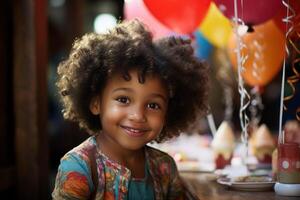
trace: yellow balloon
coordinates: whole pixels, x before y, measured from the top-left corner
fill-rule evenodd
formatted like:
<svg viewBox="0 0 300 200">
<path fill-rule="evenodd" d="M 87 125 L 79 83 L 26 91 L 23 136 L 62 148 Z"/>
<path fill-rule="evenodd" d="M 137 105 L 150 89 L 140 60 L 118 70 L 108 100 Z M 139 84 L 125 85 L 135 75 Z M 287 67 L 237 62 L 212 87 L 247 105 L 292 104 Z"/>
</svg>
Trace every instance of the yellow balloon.
<svg viewBox="0 0 300 200">
<path fill-rule="evenodd" d="M 221 48 L 226 46 L 228 42 L 232 29 L 230 22 L 219 10 L 216 5 L 212 2 L 210 5 L 209 9 L 206 16 L 205 17 L 199 28 L 200 31 L 204 36 L 207 40 L 216 46 Z"/>
</svg>

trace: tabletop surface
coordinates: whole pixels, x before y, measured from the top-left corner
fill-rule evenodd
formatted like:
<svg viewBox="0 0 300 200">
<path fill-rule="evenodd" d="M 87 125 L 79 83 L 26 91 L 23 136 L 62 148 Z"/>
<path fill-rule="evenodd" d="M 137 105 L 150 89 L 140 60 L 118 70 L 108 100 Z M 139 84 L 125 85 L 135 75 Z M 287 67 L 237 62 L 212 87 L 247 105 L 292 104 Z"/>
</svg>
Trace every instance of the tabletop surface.
<svg viewBox="0 0 300 200">
<path fill-rule="evenodd" d="M 259 200 L 300 200 L 300 197 L 293 197 L 279 196 L 272 190 L 268 191 L 250 192 L 234 190 L 227 186 L 221 185 L 216 182 L 214 175 L 209 173 L 189 172 L 179 172 L 182 178 L 186 187 L 196 196 L 201 200 Z"/>
</svg>

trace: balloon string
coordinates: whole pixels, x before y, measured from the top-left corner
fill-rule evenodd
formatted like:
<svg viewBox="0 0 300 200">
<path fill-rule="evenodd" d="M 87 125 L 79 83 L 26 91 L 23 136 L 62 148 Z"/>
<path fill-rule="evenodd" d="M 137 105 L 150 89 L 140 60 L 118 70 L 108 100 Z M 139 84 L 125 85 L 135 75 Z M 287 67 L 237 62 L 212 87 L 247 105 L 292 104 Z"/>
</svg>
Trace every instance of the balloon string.
<svg viewBox="0 0 300 200">
<path fill-rule="evenodd" d="M 295 84 L 300 80 L 300 72 L 297 71 L 296 66 L 300 66 L 300 58 L 295 58 L 297 59 L 293 60 L 292 65 L 292 69 L 294 73 L 294 75 L 291 75 L 291 76 L 287 78 L 287 81 L 289 85 L 292 90 L 292 93 L 289 95 L 285 97 L 284 96 L 284 100 L 285 102 L 292 99 L 295 96 L 296 90 Z M 296 112 L 296 119 L 298 115 L 297 112 L 296 110 Z M 284 106 L 284 109 L 287 110 L 286 106 Z"/>
<path fill-rule="evenodd" d="M 241 18 L 244 19 L 244 11 L 243 13 L 244 9 L 241 9 L 242 14 L 241 12 Z M 244 1 L 242 0 L 240 0 L 241 4 L 241 8 L 244 8 Z"/>
<path fill-rule="evenodd" d="M 284 104 L 283 105 L 284 99 L 284 92 L 285 78 L 286 60 L 286 55 L 289 55 L 290 53 L 288 47 L 287 42 L 285 43 L 285 48 L 286 54 L 284 57 L 282 74 L 281 93 L 280 101 L 280 105 L 279 124 L 279 128 L 278 143 L 284 143 L 284 133 L 282 130 L 282 123 Z M 287 12 L 286 17 L 281 20 L 286 23 L 286 33 L 285 35 L 286 41 L 288 41 L 288 37 L 289 33 L 294 29 L 293 24 L 291 19 L 295 16 L 295 12 L 291 7 L 289 4 L 289 0 L 282 0 L 283 5 L 287 8 Z M 289 12 L 293 13 L 291 14 L 291 16 Z M 291 24 L 290 28 L 289 25 L 289 24 Z"/>
<path fill-rule="evenodd" d="M 289 39 L 289 43 L 293 48 L 296 52 L 296 53 L 300 54 L 300 50 L 291 39 L 290 37 Z M 300 33 L 297 32 L 296 35 L 299 39 L 300 37 Z"/>
<path fill-rule="evenodd" d="M 300 58 L 297 58 L 292 61 L 292 70 L 294 74 L 289 77 L 287 81 L 292 88 L 293 92 L 291 97 L 289 97 L 291 98 L 286 100 L 288 100 L 292 99 L 294 96 L 296 92 L 296 89 L 294 85 L 295 84 L 300 80 L 300 63 Z M 300 54 L 300 50 L 299 49 L 296 45 L 291 38 L 293 33 L 291 30 L 290 34 L 289 41 L 288 39 L 290 45 L 295 52 L 299 55 Z M 300 107 L 298 107 L 295 114 L 297 120 L 300 121 Z M 296 30 L 294 26 L 294 31 L 297 33 L 294 33 L 296 38 L 295 41 L 300 38 L 300 34 L 297 30 L 299 29 L 297 27 Z M 296 25 L 299 26 L 300 28 L 300 23 Z M 297 69 L 297 65 L 299 68 L 299 69 Z"/>
<path fill-rule="evenodd" d="M 283 23 L 284 21 L 286 25 L 286 36 L 288 36 L 288 35 L 293 29 L 293 23 L 292 19 L 294 18 L 296 14 L 294 9 L 289 5 L 289 0 L 282 0 L 283 5 L 287 8 L 287 12 L 286 17 L 282 19 Z M 290 27 L 289 28 L 289 23 L 292 26 Z"/>
<path fill-rule="evenodd" d="M 292 90 L 292 94 L 285 97 L 284 96 L 284 100 L 285 102 L 292 99 L 294 97 L 296 90 L 296 89 L 294 84 L 298 82 L 300 78 L 300 73 L 297 71 L 296 66 L 298 63 L 300 66 L 300 58 L 296 58 L 298 59 L 293 60 L 292 67 L 292 71 L 293 69 L 294 74 L 287 78 L 287 81 Z"/>
<path fill-rule="evenodd" d="M 240 121 L 242 132 L 241 138 L 243 143 L 244 143 L 246 150 L 246 154 L 244 158 L 244 162 L 246 157 L 247 159 L 248 153 L 248 131 L 249 119 L 247 115 L 246 110 L 250 103 L 250 96 L 247 92 L 244 86 L 244 82 L 242 78 L 242 72 L 244 69 L 244 63 L 246 62 L 247 56 L 245 56 L 241 55 L 241 52 L 242 48 L 245 48 L 245 45 L 241 39 L 240 34 L 239 36 L 238 29 L 239 21 L 243 21 L 238 18 L 237 0 L 234 0 L 234 11 L 235 33 L 237 40 L 237 47 L 236 51 L 237 55 L 238 73 L 238 89 L 240 96 L 240 108 L 239 113 Z M 244 24 L 243 22 L 241 23 Z"/>
<path fill-rule="evenodd" d="M 296 90 L 295 84 L 299 81 L 300 77 L 300 73 L 298 71 L 296 67 L 300 64 L 300 58 L 297 58 L 292 61 L 292 70 L 294 74 L 293 74 L 287 78 L 287 82 L 292 90 L 292 93 L 289 95 L 284 97 L 284 102 L 286 102 L 290 100 L 295 96 Z M 300 34 L 299 33 L 295 28 L 291 20 L 292 19 L 290 16 L 290 22 L 292 25 L 288 32 L 287 36 L 288 38 L 288 44 L 292 49 L 294 51 L 298 54 L 300 54 L 300 51 L 296 44 L 295 44 L 291 38 L 292 34 L 294 34 L 294 31 L 296 31 L 295 35 L 299 38 L 300 38 Z M 292 12 L 294 17 L 296 13 L 293 11 Z M 287 110 L 287 108 L 284 104 L 284 109 Z M 296 112 L 296 118 L 298 117 L 297 110 Z M 287 22 L 289 21 L 287 20 L 286 20 Z"/>
</svg>

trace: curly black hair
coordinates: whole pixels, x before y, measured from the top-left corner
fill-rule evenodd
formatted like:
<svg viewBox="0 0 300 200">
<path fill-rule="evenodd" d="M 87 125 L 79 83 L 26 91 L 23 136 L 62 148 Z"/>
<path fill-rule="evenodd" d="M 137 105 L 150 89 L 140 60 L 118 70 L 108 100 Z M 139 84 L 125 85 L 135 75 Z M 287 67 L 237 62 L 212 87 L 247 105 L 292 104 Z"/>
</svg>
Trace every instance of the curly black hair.
<svg viewBox="0 0 300 200">
<path fill-rule="evenodd" d="M 137 20 L 120 22 L 116 27 L 104 34 L 90 33 L 75 41 L 68 58 L 60 63 L 58 67 L 58 76 L 57 85 L 64 109 L 62 110 L 64 118 L 79 123 L 80 127 L 85 129 L 91 134 L 95 134 L 101 130 L 101 123 L 98 116 L 92 114 L 89 107 L 92 98 L 100 94 L 106 84 L 107 79 L 115 73 L 121 73 L 125 80 L 130 80 L 129 70 L 134 69 L 138 70 L 139 82 L 143 83 L 148 74 L 154 74 L 159 75 L 169 91 L 169 102 L 165 127 L 157 141 L 158 142 L 178 135 L 189 127 L 190 123 L 194 122 L 198 116 L 206 115 L 207 107 L 208 83 L 208 72 L 207 67 L 194 56 L 190 40 L 172 36 L 153 41 L 151 33 L 144 24 Z"/>
</svg>

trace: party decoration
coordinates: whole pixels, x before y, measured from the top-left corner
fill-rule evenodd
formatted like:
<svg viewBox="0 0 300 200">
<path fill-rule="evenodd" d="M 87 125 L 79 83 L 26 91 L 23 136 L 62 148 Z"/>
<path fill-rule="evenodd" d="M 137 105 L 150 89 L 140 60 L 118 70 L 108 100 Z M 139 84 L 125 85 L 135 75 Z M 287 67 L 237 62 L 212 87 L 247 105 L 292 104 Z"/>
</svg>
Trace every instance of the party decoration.
<svg viewBox="0 0 300 200">
<path fill-rule="evenodd" d="M 179 0 L 144 0 L 145 4 L 152 14 L 161 22 L 174 31 L 178 33 L 189 34 L 193 33 L 199 25 L 205 16 L 211 1 L 212 0 L 183 0 L 185 1 Z"/>
<path fill-rule="evenodd" d="M 287 13 L 286 14 L 285 18 L 283 19 L 286 24 L 286 28 L 284 32 L 286 41 L 287 41 L 285 45 L 285 50 L 287 55 L 290 55 L 289 46 L 288 48 L 288 43 L 297 50 L 298 48 L 294 45 L 294 41 L 292 41 L 293 37 L 291 36 L 295 35 L 296 39 L 298 38 L 299 39 L 300 38 L 300 34 L 298 34 L 298 28 L 295 29 L 294 24 L 292 20 L 295 20 L 295 10 L 290 6 L 289 1 L 285 1 L 283 0 L 282 2 L 286 8 Z M 283 111 L 284 107 L 283 102 L 287 100 L 286 98 L 290 98 L 288 97 L 284 97 L 285 93 L 284 95 L 285 89 L 284 91 L 285 79 L 286 63 L 286 59 L 284 59 L 282 74 L 281 94 L 280 99 L 280 104 L 279 125 L 279 132 L 278 137 L 279 143 L 283 143 L 284 141 L 284 132 L 282 131 L 282 127 Z M 292 80 L 288 78 L 288 83 L 292 88 L 294 91 L 292 92 L 295 92 L 294 85 L 297 81 L 297 74 L 294 70 L 294 63 L 292 63 L 292 68 L 296 75 L 296 79 L 292 78 Z M 300 110 L 298 106 L 298 108 L 296 111 L 296 118 L 300 121 L 298 117 L 299 112 L 298 111 Z M 297 25 L 298 27 L 299 23 L 297 20 Z M 292 51 L 292 53 L 298 52 L 296 51 Z M 293 94 L 292 94 L 291 98 L 295 95 Z M 296 16 L 297 19 L 300 16 Z M 293 34 L 294 31 L 297 34 Z M 291 15 L 288 13 L 292 13 Z M 293 56 L 292 59 L 294 59 Z"/>
<path fill-rule="evenodd" d="M 297 65 L 299 68 L 300 59 L 299 57 L 300 53 L 300 49 L 298 45 L 300 40 L 299 21 L 299 14 L 297 17 L 295 11 L 287 2 L 283 1 L 283 2 L 287 9 L 287 15 L 284 19 L 286 23 L 285 36 L 287 42 L 285 46 L 285 50 L 291 61 L 292 70 L 294 74 L 287 78 L 287 82 L 293 90 L 292 95 L 283 98 L 284 94 L 284 86 L 285 76 L 286 62 L 284 62 L 282 76 L 282 86 L 280 102 L 279 129 L 279 133 L 278 138 L 279 142 L 278 155 L 278 176 L 277 174 L 278 181 L 275 185 L 274 190 L 278 195 L 291 196 L 300 196 L 299 187 L 300 189 L 300 169 L 298 165 L 300 161 L 300 149 L 299 144 L 295 143 L 296 139 L 293 134 L 294 130 L 290 130 L 293 132 L 289 132 L 288 128 L 295 128 L 289 127 L 287 122 L 285 126 L 285 131 L 286 132 L 282 131 L 283 105 L 283 101 L 292 99 L 295 93 L 295 88 L 294 84 L 297 83 L 300 77 L 300 71 L 297 70 Z M 295 113 L 297 121 L 300 121 L 300 107 L 298 107 Z M 289 11 L 292 11 L 292 15 L 289 15 Z M 296 188 L 292 189 L 293 188 L 296 184 Z M 297 134 L 297 127 L 295 130 Z M 287 190 L 284 188 L 290 188 Z"/>
<path fill-rule="evenodd" d="M 253 133 L 249 141 L 249 143 L 250 153 L 254 155 L 258 160 L 261 163 L 271 163 L 272 159 L 272 153 L 275 148 L 275 142 L 269 129 L 265 124 L 263 124 Z"/>
<path fill-rule="evenodd" d="M 300 72 L 298 72 L 296 66 L 298 65 L 299 67 L 300 62 L 300 58 L 298 58 L 292 61 L 292 68 L 294 75 L 292 75 L 288 77 L 287 78 L 287 82 L 292 91 L 292 93 L 286 96 L 285 95 L 284 101 L 286 101 L 290 100 L 295 96 L 296 90 L 295 84 L 300 80 Z"/>
<path fill-rule="evenodd" d="M 239 18 L 247 24 L 250 25 L 257 25 L 267 21 L 267 20 L 272 18 L 278 11 L 281 5 L 281 1 L 279 0 L 264 0 L 260 1 L 246 0 L 237 0 L 238 18 Z M 234 1 L 232 0 L 214 0 L 219 9 L 223 12 L 224 15 L 231 19 L 234 17 Z"/>
<path fill-rule="evenodd" d="M 232 31 L 232 28 L 230 22 L 219 10 L 214 3 L 211 3 L 211 4 L 208 11 L 206 16 L 200 26 L 199 29 L 201 32 L 207 39 L 209 41 L 216 46 L 221 48 L 225 46 L 228 42 L 229 37 Z"/>
<path fill-rule="evenodd" d="M 214 151 L 216 168 L 219 169 L 223 168 L 227 165 L 231 165 L 230 164 L 235 146 L 235 138 L 234 133 L 229 123 L 225 121 L 223 121 L 219 127 L 215 135 L 211 144 L 213 151 Z"/>
<path fill-rule="evenodd" d="M 194 33 L 195 43 L 196 56 L 201 59 L 208 59 L 210 55 L 213 48 L 211 44 L 206 39 L 199 31 L 197 31 Z"/>
<path fill-rule="evenodd" d="M 287 77 L 286 81 L 291 89 L 291 94 L 285 95 L 284 100 L 285 103 L 290 100 L 293 99 L 297 91 L 296 90 L 296 85 L 299 83 L 300 79 L 300 43 L 299 45 L 300 39 L 300 22 L 295 26 L 290 26 L 291 30 L 287 32 L 286 39 L 287 37 L 287 49 L 289 57 L 291 67 L 292 71 L 292 74 Z M 295 116 L 300 122 L 299 114 L 300 108 L 300 104 L 298 103 Z M 284 108 L 286 109 L 285 105 Z"/>
<path fill-rule="evenodd" d="M 237 0 L 234 0 L 234 16 L 233 20 L 234 24 L 234 33 L 236 37 L 236 42 L 237 48 L 235 49 L 238 73 L 238 91 L 240 95 L 240 101 L 239 116 L 241 128 L 241 140 L 246 150 L 242 157 L 245 166 L 245 162 L 248 155 L 247 151 L 248 141 L 249 134 L 248 133 L 249 122 L 250 122 L 247 111 L 247 109 L 250 104 L 250 96 L 245 87 L 244 81 L 242 77 L 242 72 L 244 69 L 244 64 L 247 57 L 248 56 L 241 53 L 245 46 L 244 42 L 241 39 L 241 31 L 239 31 L 239 26 L 245 27 L 244 22 L 243 20 L 238 18 L 239 14 L 238 9 L 238 4 Z"/>
<path fill-rule="evenodd" d="M 277 181 L 275 184 L 274 189 L 277 195 L 283 196 L 287 196 L 291 197 L 292 196 L 296 198 L 296 196 L 300 197 L 300 170 L 299 166 L 300 160 L 300 148 L 298 144 L 296 143 L 279 143 L 278 148 L 278 154 L 277 159 L 278 157 L 277 166 L 278 166 Z"/>
<path fill-rule="evenodd" d="M 153 34 L 153 38 L 158 38 L 164 36 L 171 35 L 172 31 L 156 19 L 149 11 L 146 7 L 143 1 L 144 0 L 126 0 L 125 3 L 124 7 L 124 11 L 125 19 L 129 19 L 128 20 L 137 18 L 147 25 Z"/>
<path fill-rule="evenodd" d="M 285 51 L 284 53 L 285 38 L 282 32 L 280 31 L 272 20 L 271 20 L 263 24 L 254 27 L 254 33 L 247 33 L 241 37 L 242 40 L 246 47 L 241 50 L 241 55 L 247 55 L 244 65 L 244 69 L 242 75 L 246 83 L 252 86 L 263 86 L 269 83 L 279 71 L 284 57 Z M 237 46 L 236 36 L 232 34 L 228 44 L 228 51 L 230 59 L 234 67 L 237 68 L 237 62 L 235 50 Z"/>
<path fill-rule="evenodd" d="M 285 5 L 282 3 L 279 10 L 273 19 L 276 24 L 284 33 L 287 32 L 290 27 L 294 24 L 296 24 L 300 22 L 300 4 L 299 0 L 288 0 L 290 1 L 286 1 L 286 5 Z"/>
</svg>

